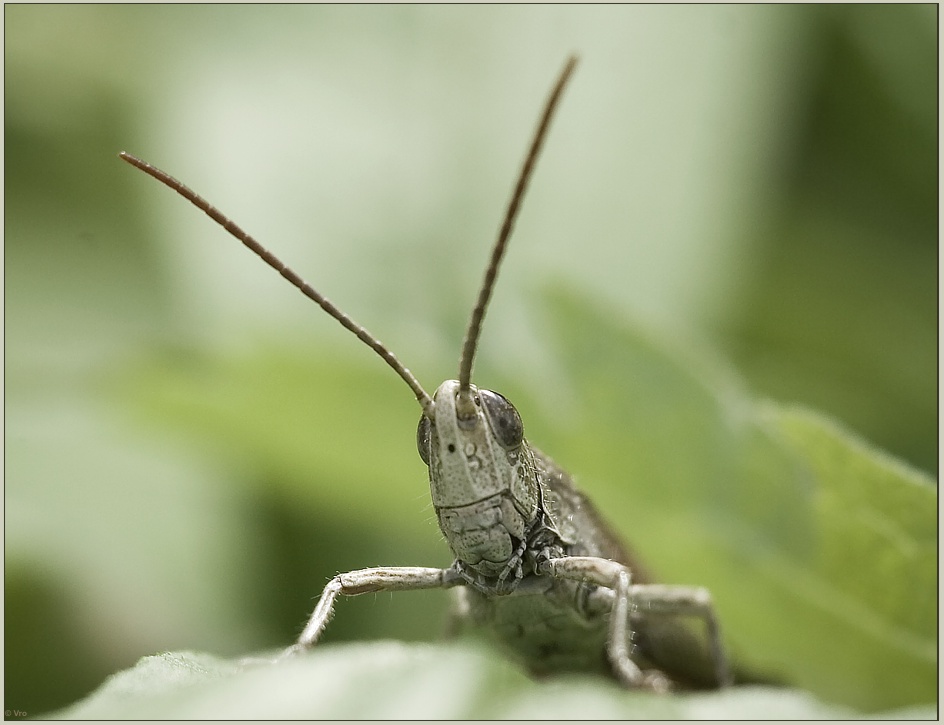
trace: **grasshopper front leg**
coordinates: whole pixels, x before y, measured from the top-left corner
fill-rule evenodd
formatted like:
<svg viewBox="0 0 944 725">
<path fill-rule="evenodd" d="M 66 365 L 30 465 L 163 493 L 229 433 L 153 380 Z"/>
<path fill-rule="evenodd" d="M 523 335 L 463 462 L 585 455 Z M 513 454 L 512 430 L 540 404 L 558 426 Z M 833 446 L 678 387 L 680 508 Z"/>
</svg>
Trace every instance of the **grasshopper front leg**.
<svg viewBox="0 0 944 725">
<path fill-rule="evenodd" d="M 731 680 L 710 595 L 707 590 L 699 587 L 631 584 L 631 573 L 628 568 L 614 561 L 597 557 L 564 556 L 545 560 L 537 566 L 538 573 L 558 578 L 586 582 L 610 589 L 613 593 L 607 647 L 607 655 L 618 679 L 629 687 L 664 691 L 669 689 L 669 680 L 658 671 L 644 672 L 631 658 L 630 642 L 633 638 L 629 617 L 634 611 L 650 615 L 696 616 L 705 621 L 709 649 L 719 685 L 727 686 Z"/>
<path fill-rule="evenodd" d="M 464 582 L 453 569 L 446 569 L 415 567 L 381 567 L 358 570 L 337 575 L 326 586 L 306 626 L 295 644 L 285 650 L 279 659 L 302 652 L 314 646 L 317 642 L 333 614 L 337 597 L 341 594 L 350 596 L 373 592 L 418 590 L 442 588 L 449 588 Z"/>
</svg>

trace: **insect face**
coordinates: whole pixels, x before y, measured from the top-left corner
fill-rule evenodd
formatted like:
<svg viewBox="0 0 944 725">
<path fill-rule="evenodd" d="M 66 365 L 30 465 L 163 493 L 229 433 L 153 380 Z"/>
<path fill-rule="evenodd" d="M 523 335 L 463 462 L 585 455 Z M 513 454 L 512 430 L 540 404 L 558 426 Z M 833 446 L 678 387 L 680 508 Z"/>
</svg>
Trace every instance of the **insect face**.
<svg viewBox="0 0 944 725">
<path fill-rule="evenodd" d="M 538 486 L 532 454 L 524 438 L 521 420 L 513 405 L 500 394 L 471 385 L 465 391 L 455 379 L 441 384 L 434 395 L 434 417 L 421 416 L 417 437 L 420 456 L 429 467 L 432 500 L 444 536 L 459 560 L 485 577 L 500 576 L 511 560 L 518 564 L 516 553 L 527 537 L 529 525 L 534 521 L 538 505 Z"/>
</svg>

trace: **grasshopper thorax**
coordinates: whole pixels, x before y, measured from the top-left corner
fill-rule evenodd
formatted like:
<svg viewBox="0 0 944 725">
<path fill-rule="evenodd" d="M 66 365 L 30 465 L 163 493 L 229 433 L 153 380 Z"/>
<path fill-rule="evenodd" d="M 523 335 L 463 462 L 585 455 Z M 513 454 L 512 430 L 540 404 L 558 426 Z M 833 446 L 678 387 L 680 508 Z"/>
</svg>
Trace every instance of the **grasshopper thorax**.
<svg viewBox="0 0 944 725">
<path fill-rule="evenodd" d="M 447 380 L 434 393 L 433 417 L 423 414 L 418 425 L 417 439 L 420 456 L 428 466 L 432 500 L 442 532 L 460 563 L 486 579 L 505 579 L 512 570 L 520 565 L 520 553 L 538 516 L 539 490 L 533 455 L 524 437 L 521 419 L 513 405 L 500 394 L 471 385 L 463 390 L 458 380 Z"/>
</svg>

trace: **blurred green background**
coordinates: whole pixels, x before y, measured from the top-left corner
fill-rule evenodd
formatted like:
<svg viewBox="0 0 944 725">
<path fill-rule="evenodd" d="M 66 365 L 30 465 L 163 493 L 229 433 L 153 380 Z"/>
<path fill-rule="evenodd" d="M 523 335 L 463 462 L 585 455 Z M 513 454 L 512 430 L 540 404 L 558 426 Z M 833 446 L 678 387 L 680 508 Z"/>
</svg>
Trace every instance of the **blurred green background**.
<svg viewBox="0 0 944 725">
<path fill-rule="evenodd" d="M 535 396 L 562 377 L 539 324 L 541 291 L 556 285 L 698 352 L 716 368 L 736 372 L 753 394 L 821 409 L 922 470 L 937 470 L 937 11 L 935 6 L 672 6 L 584 7 L 34 6 L 5 6 L 6 311 L 5 706 L 36 714 L 66 704 L 147 653 L 184 648 L 231 655 L 290 642 L 325 580 L 335 572 L 378 564 L 447 565 L 413 438 L 418 411 L 404 385 L 364 348 L 197 211 L 115 157 L 123 149 L 164 168 L 206 196 L 389 345 L 429 389 L 453 374 L 468 310 L 542 101 L 568 52 L 582 56 L 538 165 L 485 328 L 476 375 L 482 385 L 509 379 Z M 432 639 L 447 598 L 433 592 L 345 601 L 328 637 Z M 566 417 L 566 390 L 533 415 Z"/>
</svg>

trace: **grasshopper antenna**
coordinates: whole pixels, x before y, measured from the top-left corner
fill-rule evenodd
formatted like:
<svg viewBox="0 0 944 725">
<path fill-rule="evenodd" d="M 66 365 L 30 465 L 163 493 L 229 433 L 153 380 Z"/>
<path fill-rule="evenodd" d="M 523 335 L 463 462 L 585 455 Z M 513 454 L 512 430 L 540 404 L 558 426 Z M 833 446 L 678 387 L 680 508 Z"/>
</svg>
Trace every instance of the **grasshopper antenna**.
<svg viewBox="0 0 944 725">
<path fill-rule="evenodd" d="M 125 152 L 120 152 L 119 157 L 159 181 L 185 198 L 202 211 L 257 255 L 307 297 L 315 302 L 326 312 L 376 352 L 411 388 L 427 417 L 433 417 L 433 402 L 414 376 L 383 343 L 344 313 L 285 264 L 216 208 L 181 182 L 148 163 Z"/>
<path fill-rule="evenodd" d="M 548 99 L 520 173 L 487 267 L 484 280 L 476 303 L 473 309 L 463 343 L 459 371 L 459 390 L 460 394 L 469 392 L 471 379 L 472 367 L 483 320 L 499 269 L 519 208 L 553 115 L 563 90 L 577 64 L 577 56 L 571 55 L 567 60 Z"/>
</svg>

